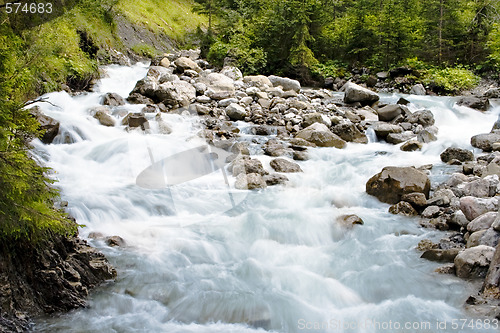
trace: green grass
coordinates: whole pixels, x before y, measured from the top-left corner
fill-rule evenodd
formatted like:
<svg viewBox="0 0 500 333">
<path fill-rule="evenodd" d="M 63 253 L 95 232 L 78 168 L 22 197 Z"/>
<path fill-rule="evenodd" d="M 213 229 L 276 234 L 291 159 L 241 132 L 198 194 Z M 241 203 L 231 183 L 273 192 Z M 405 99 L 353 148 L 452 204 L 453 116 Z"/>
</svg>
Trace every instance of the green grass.
<svg viewBox="0 0 500 333">
<path fill-rule="evenodd" d="M 179 42 L 183 42 L 187 34 L 194 33 L 198 26 L 208 26 L 208 18 L 192 11 L 193 0 L 171 0 L 167 1 L 161 0 L 120 0 L 114 8 L 120 11 L 132 22 L 146 27 L 153 32 L 162 32 L 171 38 Z"/>
</svg>

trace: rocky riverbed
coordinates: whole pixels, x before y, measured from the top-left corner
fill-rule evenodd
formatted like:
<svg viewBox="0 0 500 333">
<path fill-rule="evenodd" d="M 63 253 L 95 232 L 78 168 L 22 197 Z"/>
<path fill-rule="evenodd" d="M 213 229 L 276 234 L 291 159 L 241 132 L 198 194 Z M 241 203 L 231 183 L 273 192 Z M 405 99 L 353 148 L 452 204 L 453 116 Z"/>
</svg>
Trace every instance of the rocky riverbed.
<svg viewBox="0 0 500 333">
<path fill-rule="evenodd" d="M 275 76 L 245 76 L 235 67 L 214 69 L 195 52 L 185 52 L 157 59 L 148 69 L 146 76 L 137 82 L 128 96 L 111 93 L 101 95 L 101 105 L 86 111 L 104 127 L 120 127 L 131 133 L 171 135 L 174 127 L 162 118 L 162 114 L 194 115 L 200 118 L 197 135 L 216 149 L 227 151 L 228 170 L 232 173 L 235 188 L 241 190 L 257 190 L 272 186 L 288 185 L 290 176 L 303 174 L 303 162 L 310 158 L 311 149 L 325 147 L 342 149 L 351 144 L 365 145 L 375 141 L 398 147 L 404 152 L 418 151 L 437 139 L 439 133 L 433 112 L 424 108 L 415 108 L 405 97 L 392 104 L 381 103 L 379 93 L 351 82 L 343 82 L 339 93 L 328 89 L 304 89 L 297 80 Z M 479 280 L 484 279 L 484 285 L 478 295 L 473 295 L 467 302 L 467 306 L 481 315 L 498 316 L 500 253 L 497 249 L 500 233 L 497 196 L 500 192 L 500 133 L 498 124 L 492 124 L 491 133 L 479 133 L 470 139 L 475 152 L 459 147 L 451 147 L 441 152 L 441 160 L 449 165 L 449 179 L 437 184 L 430 181 L 429 175 L 433 165 L 419 165 L 403 167 L 388 165 L 366 182 L 367 193 L 390 205 L 389 213 L 418 218 L 423 227 L 436 229 L 447 234 L 439 242 L 421 241 L 418 248 L 424 258 L 444 263 L 438 272 L 456 275 L 464 279 Z M 43 141 L 70 144 L 82 139 L 81 134 L 59 128 L 58 122 L 42 116 L 48 132 Z M 481 110 L 488 109 L 488 98 L 482 96 L 462 98 L 457 104 Z M 355 214 L 338 216 L 337 222 L 347 228 L 363 224 L 363 220 Z M 128 103 L 138 105 L 137 112 L 131 112 L 123 107 Z M 263 155 L 269 159 L 269 168 L 256 157 Z M 415 87 L 414 93 L 426 93 L 419 87 Z"/>
</svg>

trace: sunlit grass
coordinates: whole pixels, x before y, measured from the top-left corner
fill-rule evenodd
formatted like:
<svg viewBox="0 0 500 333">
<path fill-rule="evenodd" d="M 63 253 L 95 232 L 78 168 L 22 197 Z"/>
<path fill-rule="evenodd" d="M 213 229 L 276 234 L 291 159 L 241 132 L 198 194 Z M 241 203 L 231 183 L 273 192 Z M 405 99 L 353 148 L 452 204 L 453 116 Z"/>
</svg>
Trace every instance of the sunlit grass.
<svg viewBox="0 0 500 333">
<path fill-rule="evenodd" d="M 153 32 L 163 32 L 168 36 L 178 41 L 182 42 L 187 34 L 194 32 L 198 26 L 208 26 L 208 18 L 193 12 L 191 8 L 193 4 L 192 0 L 143 0 L 139 1 L 135 0 L 120 0 L 115 8 L 121 12 L 131 21 L 136 24 L 140 24 L 146 27 Z"/>
</svg>

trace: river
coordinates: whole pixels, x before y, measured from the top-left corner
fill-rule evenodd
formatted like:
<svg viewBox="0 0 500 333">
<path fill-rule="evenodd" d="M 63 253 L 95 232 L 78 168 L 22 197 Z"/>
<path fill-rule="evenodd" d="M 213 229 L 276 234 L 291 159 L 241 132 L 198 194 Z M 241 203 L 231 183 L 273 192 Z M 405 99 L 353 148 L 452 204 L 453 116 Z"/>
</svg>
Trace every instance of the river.
<svg viewBox="0 0 500 333">
<path fill-rule="evenodd" d="M 443 180 L 453 169 L 440 161 L 439 154 L 450 145 L 471 149 L 470 136 L 490 131 L 500 111 L 500 106 L 483 113 L 455 105 L 455 99 L 450 97 L 406 96 L 414 110 L 425 107 L 433 112 L 439 132 L 438 141 L 426 144 L 420 152 L 403 152 L 396 146 L 378 142 L 372 137 L 367 145 L 349 143 L 345 149 L 317 148 L 309 150 L 310 159 L 299 163 L 304 172 L 287 175 L 291 181 L 285 186 L 277 186 L 258 191 L 244 191 L 228 188 L 220 171 L 167 188 L 148 189 L 137 186 L 136 179 L 140 172 L 158 160 L 201 145 L 196 133 L 201 129 L 199 117 L 188 114 L 161 114 L 162 119 L 173 129 L 172 135 L 161 134 L 154 116 L 150 117 L 151 133 L 126 132 L 124 126 L 104 127 L 89 115 L 88 108 L 98 106 L 102 93 L 115 92 L 126 98 L 138 79 L 145 76 L 148 67 L 144 63 L 129 67 L 110 66 L 105 68 L 108 76 L 100 81 L 94 92 L 74 97 L 62 91 L 45 95 L 52 104 L 39 103 L 43 112 L 61 122 L 60 134 L 52 145 L 34 142 L 36 155 L 51 168 L 69 212 L 81 225 L 80 236 L 103 252 L 118 271 L 117 279 L 91 291 L 88 307 L 57 316 L 38 319 L 34 330 L 39 332 L 339 332 L 477 332 L 479 326 L 464 327 L 462 319 L 473 319 L 463 309 L 463 303 L 480 287 L 453 276 L 434 273 L 439 264 L 421 259 L 416 247 L 421 239 L 439 239 L 443 233 L 421 228 L 417 219 L 391 215 L 386 205 L 365 193 L 365 182 L 385 166 L 434 165 L 430 179 L 435 183 Z M 358 214 L 366 223 L 347 230 L 337 225 L 334 218 L 343 214 Z M 101 233 L 106 236 L 118 235 L 126 241 L 126 247 L 108 247 L 102 239 L 89 238 L 90 233 Z M 114 111 L 140 111 L 141 105 L 124 105 Z M 400 95 L 382 95 L 382 102 L 396 102 Z M 268 170 L 271 158 L 262 154 L 257 156 Z M 243 133 L 248 133 L 248 124 L 240 122 L 239 126 Z M 252 143 L 252 135 L 244 134 L 243 138 Z M 257 153 L 256 144 L 250 147 Z"/>
</svg>

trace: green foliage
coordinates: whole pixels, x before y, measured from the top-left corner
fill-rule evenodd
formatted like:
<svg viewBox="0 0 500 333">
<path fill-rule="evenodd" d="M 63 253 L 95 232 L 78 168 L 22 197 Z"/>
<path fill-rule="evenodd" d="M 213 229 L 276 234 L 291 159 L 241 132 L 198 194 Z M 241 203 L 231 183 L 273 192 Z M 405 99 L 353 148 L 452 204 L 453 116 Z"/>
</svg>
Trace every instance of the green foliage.
<svg viewBox="0 0 500 333">
<path fill-rule="evenodd" d="M 30 84 L 33 79 L 29 69 L 20 65 L 19 59 L 23 59 L 25 48 L 24 42 L 5 25 L 1 25 L 0 30 L 0 190 L 0 241 L 23 239 L 35 242 L 48 236 L 53 233 L 76 233 L 76 224 L 68 220 L 65 214 L 53 209 L 53 200 L 57 198 L 57 192 L 50 187 L 51 181 L 46 177 L 47 169 L 40 166 L 31 158 L 28 143 L 33 136 L 38 134 L 38 123 L 23 106 L 21 101 L 30 89 Z"/>
<path fill-rule="evenodd" d="M 181 43 L 186 42 L 186 36 L 190 33 L 194 33 L 199 26 L 208 26 L 208 19 L 204 16 L 193 12 L 194 1 L 190 0 L 171 0 L 167 1 L 161 0 L 120 0 L 113 8 L 121 13 L 132 22 L 138 25 L 147 27 L 151 31 L 157 33 L 162 33 Z"/>
<path fill-rule="evenodd" d="M 426 71 L 423 78 L 423 82 L 428 85 L 432 84 L 440 88 L 446 92 L 455 93 L 463 90 L 470 89 L 476 86 L 479 82 L 480 78 L 476 76 L 473 72 L 460 66 L 453 68 L 449 67 L 442 69 L 430 69 Z"/>
<path fill-rule="evenodd" d="M 131 48 L 133 52 L 141 56 L 143 56 L 149 58 L 153 58 L 159 54 L 159 52 L 153 47 L 147 44 L 141 43 L 142 44 L 137 44 L 133 46 Z"/>
<path fill-rule="evenodd" d="M 347 65 L 339 61 L 334 61 L 330 60 L 325 63 L 319 63 L 312 66 L 311 71 L 314 75 L 317 75 L 325 78 L 330 77 L 337 78 L 335 77 L 345 78 L 349 78 L 350 76 Z"/>
</svg>

